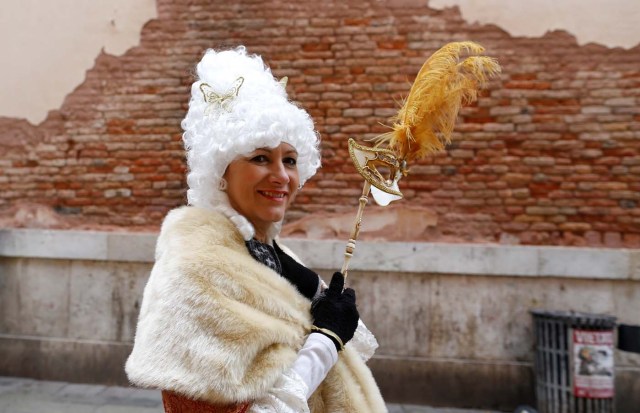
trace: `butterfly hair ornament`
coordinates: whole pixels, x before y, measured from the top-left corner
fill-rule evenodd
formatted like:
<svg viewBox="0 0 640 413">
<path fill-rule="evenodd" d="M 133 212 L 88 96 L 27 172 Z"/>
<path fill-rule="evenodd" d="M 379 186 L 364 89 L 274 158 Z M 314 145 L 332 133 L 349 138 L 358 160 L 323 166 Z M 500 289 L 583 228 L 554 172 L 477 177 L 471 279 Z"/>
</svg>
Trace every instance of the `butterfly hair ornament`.
<svg viewBox="0 0 640 413">
<path fill-rule="evenodd" d="M 244 82 L 244 77 L 238 77 L 234 82 L 231 88 L 224 93 L 219 93 L 213 90 L 213 88 L 207 83 L 201 83 L 199 87 L 203 95 L 204 99 L 208 104 L 204 111 L 205 116 L 209 115 L 213 110 L 222 109 L 230 113 L 230 106 L 234 98 L 238 96 L 240 88 Z"/>
<path fill-rule="evenodd" d="M 426 157 L 435 152 L 443 150 L 447 144 L 451 142 L 451 137 L 460 108 L 477 100 L 479 90 L 485 87 L 489 79 L 499 74 L 501 69 L 496 59 L 483 55 L 485 49 L 474 41 L 449 43 L 438 50 L 423 64 L 401 108 L 393 119 L 392 130 L 374 139 L 375 143 L 372 148 L 357 144 L 352 138 L 348 142 L 350 156 L 356 168 L 365 181 L 359 201 L 359 207 L 346 249 L 342 272 L 346 278 L 350 260 L 353 255 L 362 220 L 363 210 L 367 203 L 370 191 L 377 204 L 384 206 L 403 197 L 398 185 L 400 179 L 408 175 L 408 164 Z"/>
</svg>

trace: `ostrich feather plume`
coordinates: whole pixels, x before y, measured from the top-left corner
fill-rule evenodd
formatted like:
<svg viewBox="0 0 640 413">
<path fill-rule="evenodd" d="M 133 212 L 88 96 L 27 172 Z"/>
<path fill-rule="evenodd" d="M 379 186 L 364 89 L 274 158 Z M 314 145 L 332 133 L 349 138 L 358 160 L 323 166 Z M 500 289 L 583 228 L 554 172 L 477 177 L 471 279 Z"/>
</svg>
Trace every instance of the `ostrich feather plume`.
<svg viewBox="0 0 640 413">
<path fill-rule="evenodd" d="M 378 137 L 378 146 L 383 144 L 396 153 L 399 158 L 408 162 L 415 159 L 419 159 L 433 152 L 441 150 L 450 142 L 457 115 L 462 105 L 474 102 L 477 98 L 479 89 L 485 86 L 488 80 L 500 72 L 500 66 L 494 58 L 483 56 L 484 48 L 476 43 L 468 41 L 447 44 L 433 54 L 424 64 L 419 72 L 403 105 L 393 120 L 392 131 Z"/>
</svg>

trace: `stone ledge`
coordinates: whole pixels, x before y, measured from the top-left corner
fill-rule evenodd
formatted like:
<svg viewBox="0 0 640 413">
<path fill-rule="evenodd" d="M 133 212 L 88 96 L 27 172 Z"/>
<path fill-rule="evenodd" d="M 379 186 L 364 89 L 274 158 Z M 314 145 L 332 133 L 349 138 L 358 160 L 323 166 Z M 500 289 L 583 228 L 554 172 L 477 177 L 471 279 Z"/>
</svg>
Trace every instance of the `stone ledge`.
<svg viewBox="0 0 640 413">
<path fill-rule="evenodd" d="M 610 249 L 538 246 L 510 246 L 487 244 L 460 244 L 405 242 L 379 242 L 363 241 L 358 243 L 350 268 L 354 270 L 499 276 L 554 277 L 627 280 L 640 280 L 640 249 Z M 17 257 L 135 262 L 153 262 L 157 233 L 119 233 L 109 232 L 20 229 L 1 229 L 0 234 L 0 257 Z M 291 248 L 310 268 L 332 270 L 341 268 L 346 241 L 287 238 L 281 242 Z"/>
<path fill-rule="evenodd" d="M 42 230 L 27 229 L 0 229 L 0 256 L 15 257 L 84 260 L 117 261 L 134 262 L 153 262 L 157 233 L 125 233 L 93 231 Z"/>
</svg>

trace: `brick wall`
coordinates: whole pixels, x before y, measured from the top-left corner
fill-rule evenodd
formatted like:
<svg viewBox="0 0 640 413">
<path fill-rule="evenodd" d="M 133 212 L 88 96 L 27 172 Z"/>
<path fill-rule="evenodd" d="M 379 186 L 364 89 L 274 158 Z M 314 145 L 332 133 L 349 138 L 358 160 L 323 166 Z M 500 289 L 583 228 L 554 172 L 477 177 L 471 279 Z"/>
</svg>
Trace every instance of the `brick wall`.
<svg viewBox="0 0 640 413">
<path fill-rule="evenodd" d="M 413 166 L 401 186 L 409 204 L 426 206 L 439 214 L 438 234 L 446 237 L 511 243 L 625 246 L 640 247 L 640 46 L 630 50 L 611 49 L 596 45 L 578 46 L 574 38 L 563 32 L 552 32 L 541 38 L 514 38 L 493 25 L 468 24 L 455 9 L 433 10 L 424 2 L 395 0 L 377 1 L 251 1 L 158 0 L 159 18 L 144 26 L 140 45 L 118 58 L 101 53 L 83 84 L 69 94 L 61 108 L 50 113 L 46 121 L 36 127 L 17 119 L 0 118 L 0 211 L 7 213 L 23 202 L 47 205 L 65 217 L 81 217 L 81 222 L 130 228 L 157 226 L 168 209 L 185 203 L 184 163 L 179 122 L 185 113 L 193 68 L 206 48 L 245 44 L 250 51 L 262 54 L 277 76 L 289 76 L 289 94 L 311 113 L 322 135 L 323 169 L 306 185 L 291 213 L 291 220 L 319 212 L 353 211 L 363 182 L 347 158 L 347 137 L 369 138 L 387 130 L 382 125 L 393 112 L 425 58 L 446 42 L 470 39 L 481 43 L 503 64 L 503 77 L 493 82 L 475 106 L 464 109 L 450 150 Z"/>
</svg>

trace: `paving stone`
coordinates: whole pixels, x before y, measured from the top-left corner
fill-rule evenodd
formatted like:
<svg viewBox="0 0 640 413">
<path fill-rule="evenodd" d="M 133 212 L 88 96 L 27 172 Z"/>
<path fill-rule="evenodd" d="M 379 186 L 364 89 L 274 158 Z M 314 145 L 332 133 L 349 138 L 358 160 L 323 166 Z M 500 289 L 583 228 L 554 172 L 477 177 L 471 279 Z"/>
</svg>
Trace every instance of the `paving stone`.
<svg viewBox="0 0 640 413">
<path fill-rule="evenodd" d="M 106 405 L 98 408 L 94 413 L 164 413 L 164 409 L 162 406 L 153 408 L 151 407 L 140 407 L 124 406 Z"/>
<path fill-rule="evenodd" d="M 501 412 L 486 410 L 480 410 L 460 409 L 456 408 L 436 407 L 423 406 L 409 405 L 403 405 L 403 413 L 499 413 Z"/>
<path fill-rule="evenodd" d="M 99 394 L 105 391 L 107 387 L 103 385 L 81 384 L 66 384 L 57 394 L 57 396 L 74 398 L 79 397 L 86 398 L 90 398 Z"/>
<path fill-rule="evenodd" d="M 125 398 L 129 397 L 133 390 L 137 389 L 133 387 L 113 386 L 108 386 L 100 394 L 105 397 L 112 398 Z"/>
<path fill-rule="evenodd" d="M 100 395 L 107 387 L 103 385 L 81 384 L 68 384 L 62 388 L 55 394 L 57 403 L 67 403 L 71 405 L 80 404 L 89 404 L 95 406 L 105 405 L 106 399 Z"/>
<path fill-rule="evenodd" d="M 24 379 L 17 380 L 15 379 L 3 377 L 0 377 L 0 395 L 7 393 L 13 393 L 24 383 L 28 382 L 30 380 Z"/>
<path fill-rule="evenodd" d="M 15 379 L 18 385 L 14 393 L 25 394 L 52 395 L 57 393 L 68 384 L 63 382 L 47 381 L 41 381 L 29 379 Z"/>
<path fill-rule="evenodd" d="M 43 412 L 52 413 L 164 413 L 160 391 L 140 388 L 83 384 L 75 384 L 62 382 L 44 381 L 0 376 L 0 413 L 39 413 Z M 498 413 L 486 411 L 443 408 L 436 408 L 424 406 L 393 404 L 388 404 L 389 413 Z"/>
<path fill-rule="evenodd" d="M 162 399 L 160 391 L 156 390 L 140 389 L 134 389 L 131 393 L 129 399 L 130 405 L 140 407 L 153 407 L 162 406 Z"/>
<path fill-rule="evenodd" d="M 43 412 L 52 413 L 95 413 L 96 406 L 91 404 L 77 403 L 70 403 L 59 401 L 53 395 L 23 394 L 14 394 L 12 395 L 3 395 L 0 399 L 0 405 L 4 409 L 2 413 L 39 413 Z"/>
<path fill-rule="evenodd" d="M 161 396 L 158 391 L 148 390 L 144 390 L 133 387 L 111 386 L 102 391 L 98 396 L 104 399 L 105 404 L 124 405 L 130 405 L 133 400 L 145 401 L 148 402 L 151 408 L 157 404 L 161 404 Z"/>
</svg>

